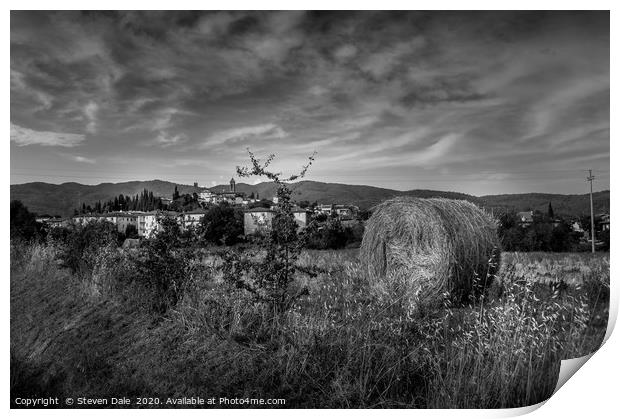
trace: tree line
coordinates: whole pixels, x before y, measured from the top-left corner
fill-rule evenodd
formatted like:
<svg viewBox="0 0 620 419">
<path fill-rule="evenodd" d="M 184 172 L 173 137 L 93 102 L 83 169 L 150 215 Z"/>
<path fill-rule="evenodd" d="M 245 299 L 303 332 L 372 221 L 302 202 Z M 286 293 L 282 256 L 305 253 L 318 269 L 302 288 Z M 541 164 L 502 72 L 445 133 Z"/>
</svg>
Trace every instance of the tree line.
<svg viewBox="0 0 620 419">
<path fill-rule="evenodd" d="M 103 213 L 121 211 L 152 211 L 165 209 L 165 206 L 160 197 L 155 197 L 152 191 L 145 189 L 141 193 L 134 196 L 120 194 L 116 197 L 107 201 L 98 201 L 92 205 L 83 202 L 79 208 L 74 210 L 74 215 L 93 213 L 99 214 Z"/>
<path fill-rule="evenodd" d="M 89 214 L 93 213 L 98 214 L 121 211 L 139 211 L 144 212 L 164 210 L 176 211 L 180 212 L 185 211 L 189 211 L 204 207 L 200 204 L 197 193 L 187 194 L 180 194 L 176 186 L 172 195 L 172 202 L 168 203 L 164 203 L 163 198 L 154 196 L 153 192 L 145 189 L 141 193 L 134 196 L 119 194 L 118 196 L 103 202 L 99 201 L 91 205 L 83 202 L 79 207 L 74 210 L 74 215 Z"/>
<path fill-rule="evenodd" d="M 590 247 L 583 233 L 578 231 L 574 231 L 571 225 L 567 220 L 555 218 L 552 206 L 549 204 L 547 214 L 535 211 L 531 222 L 522 222 L 515 212 L 507 212 L 500 215 L 498 219 L 498 232 L 504 251 L 530 252 L 534 251 L 551 252 L 572 252 L 589 251 Z M 609 231 L 596 231 L 596 240 L 603 242 L 596 249 L 608 252 L 610 244 Z M 590 229 L 589 217 L 581 217 L 579 223 L 588 234 Z"/>
</svg>

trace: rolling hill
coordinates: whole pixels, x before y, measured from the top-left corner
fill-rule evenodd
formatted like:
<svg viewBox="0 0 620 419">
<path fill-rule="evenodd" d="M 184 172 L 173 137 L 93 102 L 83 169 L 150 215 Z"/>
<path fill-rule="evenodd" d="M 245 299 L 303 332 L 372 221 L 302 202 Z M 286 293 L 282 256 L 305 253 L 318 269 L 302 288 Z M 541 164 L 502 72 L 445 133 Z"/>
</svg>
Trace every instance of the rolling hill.
<svg viewBox="0 0 620 419">
<path fill-rule="evenodd" d="M 536 193 L 505 195 L 491 195 L 479 197 L 456 192 L 425 190 L 418 189 L 402 191 L 363 185 L 351 185 L 310 181 L 302 181 L 294 184 L 293 200 L 323 203 L 338 203 L 356 205 L 362 208 L 368 208 L 388 198 L 400 195 L 406 195 L 420 197 L 442 197 L 454 199 L 464 199 L 483 206 L 509 208 L 517 211 L 532 210 L 546 211 L 550 201 L 557 215 L 581 215 L 589 212 L 589 198 L 587 194 L 579 195 L 540 194 Z M 93 204 L 99 200 L 104 201 L 119 195 L 135 195 L 146 189 L 152 191 L 156 196 L 171 197 L 176 185 L 181 194 L 197 192 L 207 189 L 186 185 L 159 180 L 136 181 L 117 183 L 104 183 L 97 185 L 85 185 L 73 182 L 60 184 L 54 184 L 39 182 L 11 185 L 10 190 L 11 199 L 21 200 L 30 210 L 38 214 L 69 216 L 82 202 Z M 236 186 L 237 191 L 249 194 L 253 192 L 263 198 L 271 199 L 275 194 L 275 186 L 271 183 L 265 182 L 254 185 L 239 182 Z M 595 212 L 609 212 L 610 191 L 594 193 Z M 229 190 L 229 185 L 218 185 L 208 189 L 214 191 Z"/>
<path fill-rule="evenodd" d="M 479 204 L 479 198 L 470 195 L 454 192 L 426 190 L 419 190 L 401 191 L 363 185 L 351 185 L 335 183 L 327 183 L 312 181 L 301 181 L 294 184 L 292 198 L 296 201 L 305 201 L 323 203 L 339 203 L 359 206 L 361 208 L 368 208 L 388 198 L 400 195 L 408 195 L 422 197 L 440 197 L 469 200 Z M 271 199 L 276 193 L 276 189 L 272 183 L 265 182 L 256 185 L 236 184 L 237 191 L 249 194 L 253 192 L 263 198 Z M 219 185 L 209 189 L 213 191 L 228 190 L 229 185 Z"/>
<path fill-rule="evenodd" d="M 176 183 L 158 180 L 151 181 L 135 181 L 119 183 L 104 183 L 97 185 L 85 185 L 72 182 L 60 184 L 54 184 L 39 182 L 11 185 L 10 190 L 11 200 L 21 200 L 33 213 L 42 214 L 68 216 L 73 214 L 73 209 L 79 207 L 82 202 L 93 204 L 99 200 L 105 201 L 120 194 L 134 196 L 146 188 L 157 196 L 171 197 Z M 200 189 L 189 185 L 178 185 L 180 193 L 191 193 Z"/>
</svg>

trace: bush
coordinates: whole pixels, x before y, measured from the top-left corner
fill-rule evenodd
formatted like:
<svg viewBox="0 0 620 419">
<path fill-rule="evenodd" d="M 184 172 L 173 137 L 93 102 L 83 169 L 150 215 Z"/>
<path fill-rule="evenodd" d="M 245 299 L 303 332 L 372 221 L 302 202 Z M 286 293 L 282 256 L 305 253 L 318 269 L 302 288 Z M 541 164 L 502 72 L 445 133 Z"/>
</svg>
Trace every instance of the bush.
<svg viewBox="0 0 620 419">
<path fill-rule="evenodd" d="M 127 226 L 124 235 L 125 233 L 125 238 L 130 238 L 135 239 L 139 238 L 137 227 L 134 225 L 131 224 Z"/>
<path fill-rule="evenodd" d="M 322 223 L 316 220 L 310 223 L 306 229 L 305 233 L 306 237 L 306 246 L 311 249 L 339 249 L 345 247 L 352 232 L 350 229 L 345 229 L 339 219 L 335 218 L 329 218 L 328 220 Z"/>
<path fill-rule="evenodd" d="M 20 239 L 28 241 L 36 238 L 40 238 L 43 234 L 42 224 L 37 222 L 35 214 L 29 212 L 26 206 L 24 206 L 22 202 L 14 199 L 10 204 L 10 235 L 11 239 Z"/>
<path fill-rule="evenodd" d="M 522 251 L 526 252 L 541 251 L 559 252 L 578 251 L 579 238 L 579 234 L 572 231 L 570 226 L 565 222 L 555 225 L 550 222 L 544 222 L 536 219 L 532 224 L 524 226 L 520 225 L 517 221 L 516 214 L 510 213 L 502 215 L 499 220 L 499 226 L 498 231 L 502 244 L 503 249 L 507 251 Z"/>
<path fill-rule="evenodd" d="M 347 247 L 353 246 L 357 247 L 361 244 L 363 237 L 365 229 L 363 222 L 361 221 L 353 225 L 345 228 L 345 234 L 347 238 L 347 244 L 346 242 Z"/>
<path fill-rule="evenodd" d="M 144 298 L 146 289 L 136 282 L 136 276 L 138 272 L 137 263 L 138 259 L 133 252 L 111 245 L 101 249 L 97 256 L 95 265 L 90 280 L 82 284 L 88 287 L 88 294 L 95 296 L 103 296 L 106 298 L 113 298 L 123 301 L 128 300 L 131 306 L 142 306 L 149 298 Z"/>
<path fill-rule="evenodd" d="M 186 290 L 190 287 L 193 281 L 194 274 L 192 261 L 193 257 L 193 249 L 189 248 L 189 243 L 181 240 L 181 233 L 180 226 L 174 218 L 163 217 L 158 221 L 161 228 L 152 239 L 146 240 L 143 244 L 143 256 L 137 261 L 138 279 L 152 294 L 152 307 L 155 312 L 164 313 L 169 309 L 175 307 L 182 299 Z"/>
<path fill-rule="evenodd" d="M 117 245 L 118 237 L 117 227 L 112 223 L 105 221 L 100 222 L 95 222 L 84 225 L 74 225 L 66 229 L 53 229 L 52 239 L 59 245 L 59 251 L 58 255 L 62 266 L 70 269 L 72 273 L 82 273 L 91 272 L 95 265 L 98 252 L 104 247 Z"/>
<path fill-rule="evenodd" d="M 275 210 L 275 214 L 271 222 L 271 227 L 264 236 L 258 236 L 254 238 L 260 250 L 254 252 L 243 249 L 223 253 L 223 264 L 224 280 L 231 285 L 248 291 L 261 303 L 266 303 L 275 318 L 289 310 L 295 301 L 305 291 L 297 292 L 292 291 L 291 286 L 299 270 L 296 263 L 304 243 L 298 235 L 298 225 L 295 220 L 292 210 L 291 196 L 292 192 L 289 183 L 303 177 L 314 159 L 314 154 L 310 157 L 307 165 L 303 167 L 300 173 L 282 179 L 281 174 L 267 170 L 275 155 L 270 155 L 263 164 L 248 150 L 251 163 L 250 167 L 237 167 L 238 176 L 245 177 L 255 176 L 268 178 L 276 186 L 278 200 Z"/>
<path fill-rule="evenodd" d="M 244 231 L 243 218 L 243 212 L 239 209 L 232 206 L 226 203 L 224 203 L 217 206 L 211 207 L 202 219 L 197 231 L 197 233 L 204 242 L 220 245 L 231 245 L 241 241 L 240 236 L 242 236 Z"/>
<path fill-rule="evenodd" d="M 68 227 L 58 227 L 50 229 L 46 237 L 49 244 L 53 244 L 61 246 L 67 241 L 72 229 L 74 226 Z"/>
<path fill-rule="evenodd" d="M 605 230 L 600 232 L 596 233 L 595 239 L 598 241 L 599 240 L 603 242 L 603 246 L 599 250 L 605 251 L 609 251 L 610 249 L 610 232 L 609 230 Z"/>
</svg>

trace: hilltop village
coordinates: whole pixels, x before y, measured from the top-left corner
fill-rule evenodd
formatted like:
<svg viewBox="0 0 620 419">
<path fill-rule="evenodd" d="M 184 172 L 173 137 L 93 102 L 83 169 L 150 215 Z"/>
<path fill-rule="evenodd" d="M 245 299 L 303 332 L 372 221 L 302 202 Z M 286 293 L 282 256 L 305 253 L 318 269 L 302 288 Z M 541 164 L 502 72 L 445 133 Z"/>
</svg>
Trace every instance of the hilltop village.
<svg viewBox="0 0 620 419">
<path fill-rule="evenodd" d="M 269 226 L 275 212 L 273 208 L 278 202 L 277 196 L 262 200 L 257 194 L 251 193 L 250 195 L 237 191 L 235 179 L 232 178 L 227 189 L 214 191 L 208 189 L 192 194 L 180 195 L 176 188 L 171 197 L 156 197 L 145 191 L 144 198 L 138 196 L 130 203 L 118 202 L 118 198 L 106 204 L 97 203 L 94 207 L 84 204 L 71 218 L 40 217 L 36 220 L 50 227 L 65 227 L 71 224 L 82 225 L 97 221 L 106 221 L 116 225 L 119 233 L 124 233 L 135 228 L 139 237 L 150 238 L 158 231 L 160 217 L 175 217 L 181 226 L 186 229 L 198 227 L 210 207 L 217 205 L 229 205 L 244 211 L 244 234 L 249 235 Z M 356 223 L 360 211 L 358 207 L 353 205 L 299 202 L 293 209 L 293 215 L 300 228 L 306 227 L 312 216 L 321 214 L 337 217 L 344 225 Z M 150 208 L 146 211 L 133 208 Z M 198 184 L 194 182 L 194 187 L 198 189 Z"/>
</svg>

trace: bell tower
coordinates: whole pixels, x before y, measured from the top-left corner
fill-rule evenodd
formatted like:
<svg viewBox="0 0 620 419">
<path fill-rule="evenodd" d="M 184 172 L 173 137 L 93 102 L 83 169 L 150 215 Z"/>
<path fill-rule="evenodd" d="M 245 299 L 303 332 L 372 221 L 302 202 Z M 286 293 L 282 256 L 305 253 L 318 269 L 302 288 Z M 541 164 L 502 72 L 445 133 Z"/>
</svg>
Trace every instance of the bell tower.
<svg viewBox="0 0 620 419">
<path fill-rule="evenodd" d="M 230 183 L 230 192 L 236 192 L 236 184 L 234 178 L 231 178 Z"/>
</svg>

